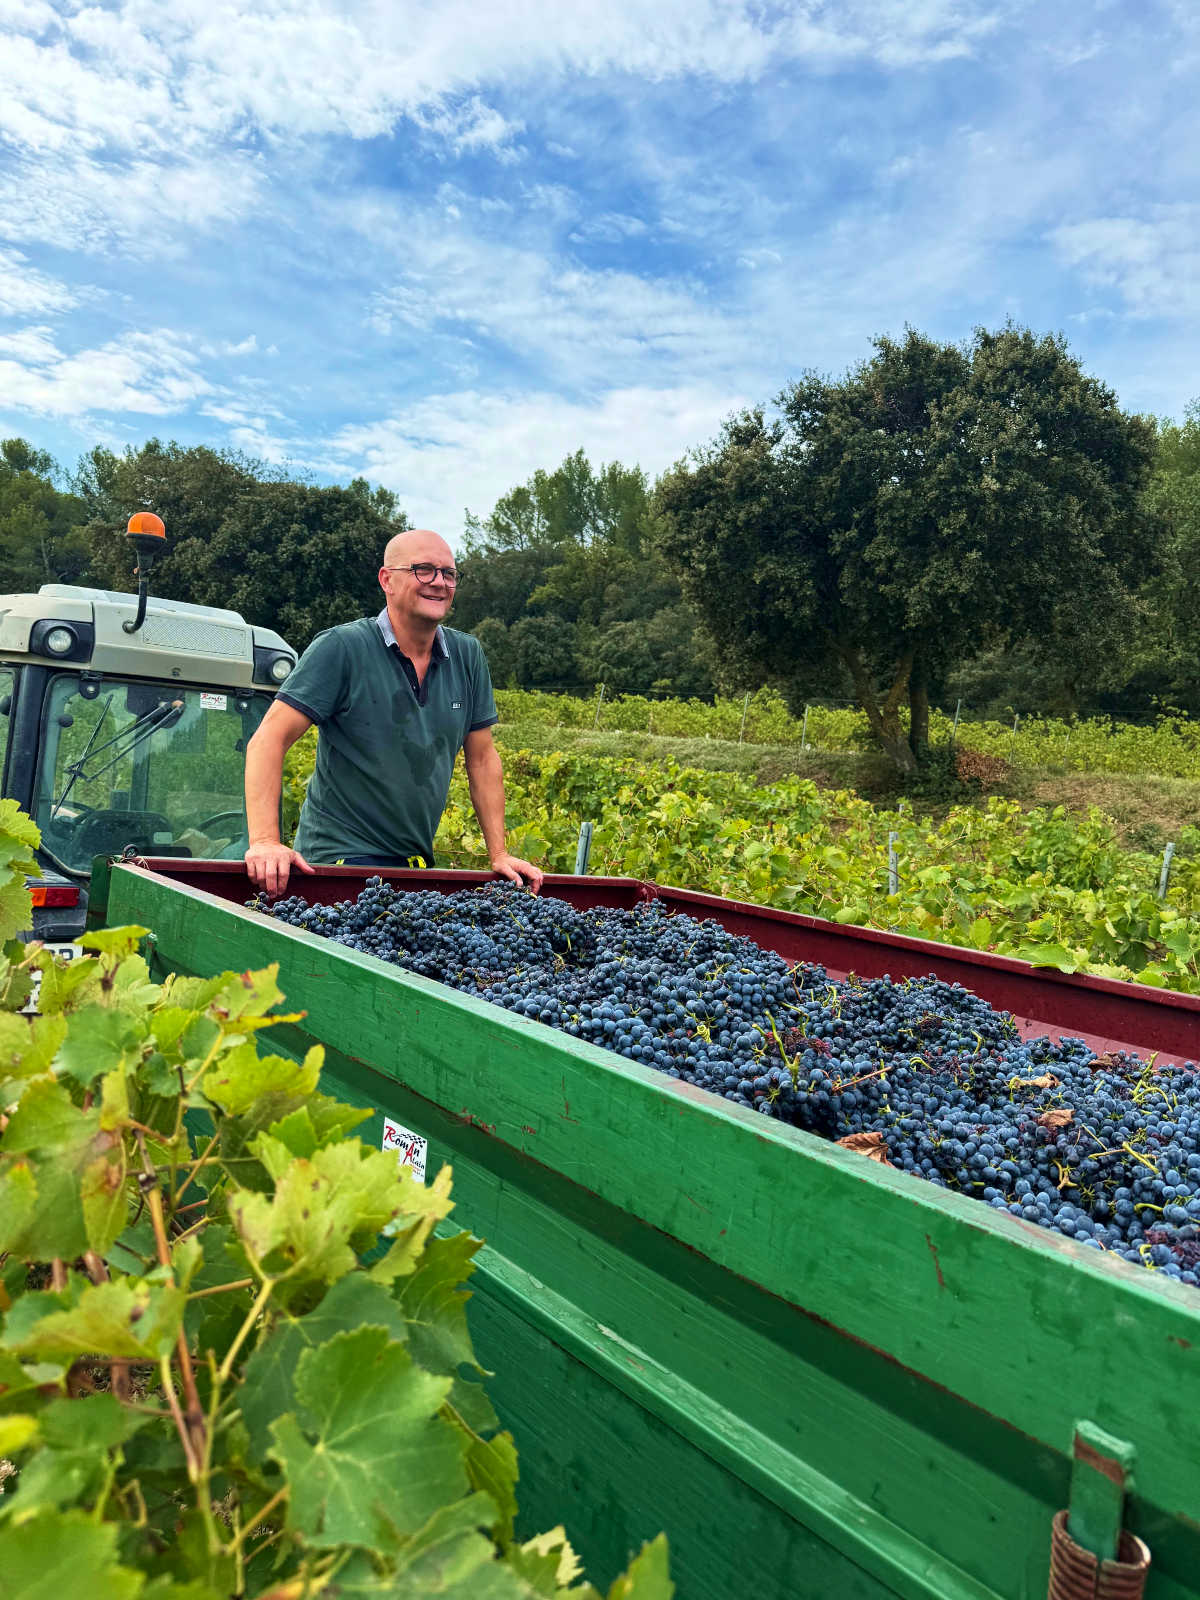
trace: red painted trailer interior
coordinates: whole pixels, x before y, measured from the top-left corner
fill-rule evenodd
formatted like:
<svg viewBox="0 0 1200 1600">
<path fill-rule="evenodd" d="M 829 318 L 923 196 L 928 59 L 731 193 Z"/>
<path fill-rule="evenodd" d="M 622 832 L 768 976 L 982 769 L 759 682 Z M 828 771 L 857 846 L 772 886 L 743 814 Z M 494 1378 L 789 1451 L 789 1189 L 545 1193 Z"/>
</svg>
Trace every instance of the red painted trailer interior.
<svg viewBox="0 0 1200 1600">
<path fill-rule="evenodd" d="M 873 929 L 844 925 L 793 913 L 631 879 L 551 875 L 546 878 L 544 891 L 579 907 L 610 906 L 626 908 L 657 899 L 673 911 L 719 921 L 724 927 L 792 960 L 821 964 L 833 978 L 890 976 L 896 980 L 932 974 L 972 990 L 996 1008 L 1012 1012 L 1024 1037 L 1046 1034 L 1081 1037 L 1099 1054 L 1125 1048 L 1163 1063 L 1200 1060 L 1200 997 L 1161 991 L 1147 986 L 1032 967 L 1023 961 Z M 154 857 L 136 864 L 171 880 L 241 904 L 256 895 L 242 863 Z M 287 890 L 318 904 L 355 896 L 372 869 L 322 865 L 311 875 L 295 872 Z M 450 892 L 494 881 L 494 874 L 434 869 L 379 872 L 394 888 Z"/>
</svg>

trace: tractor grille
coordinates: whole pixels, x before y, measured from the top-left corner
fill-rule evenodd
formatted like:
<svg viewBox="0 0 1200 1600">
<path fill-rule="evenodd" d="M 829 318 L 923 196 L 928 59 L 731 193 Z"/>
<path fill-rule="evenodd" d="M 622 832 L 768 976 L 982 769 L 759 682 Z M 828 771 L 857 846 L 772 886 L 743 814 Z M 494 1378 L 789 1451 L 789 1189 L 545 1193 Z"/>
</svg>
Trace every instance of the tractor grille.
<svg viewBox="0 0 1200 1600">
<path fill-rule="evenodd" d="M 141 636 L 146 645 L 177 652 L 229 657 L 239 657 L 247 654 L 248 647 L 245 630 L 199 620 L 158 615 L 148 617 L 141 631 Z"/>
</svg>

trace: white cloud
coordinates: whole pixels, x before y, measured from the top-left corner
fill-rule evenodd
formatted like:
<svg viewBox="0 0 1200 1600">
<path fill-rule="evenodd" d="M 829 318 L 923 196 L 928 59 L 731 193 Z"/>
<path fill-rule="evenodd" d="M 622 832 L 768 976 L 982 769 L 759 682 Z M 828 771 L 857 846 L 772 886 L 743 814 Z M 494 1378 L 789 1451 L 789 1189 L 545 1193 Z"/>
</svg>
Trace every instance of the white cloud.
<svg viewBox="0 0 1200 1600">
<path fill-rule="evenodd" d="M 246 215 L 256 197 L 255 173 L 236 154 L 286 141 L 298 152 L 311 140 L 339 136 L 369 140 L 393 132 L 405 117 L 435 134 L 452 153 L 515 158 L 523 124 L 499 110 L 490 91 L 499 87 L 520 93 L 574 76 L 632 75 L 655 82 L 697 76 L 728 84 L 755 80 L 772 66 L 798 61 L 820 67 L 860 59 L 900 68 L 973 52 L 1016 0 L 845 0 L 838 6 L 763 7 L 758 0 L 659 0 L 650 16 L 643 0 L 531 0 L 515 9 L 496 0 L 445 0 L 433 7 L 411 0 L 277 0 L 265 11 L 238 0 L 124 0 L 55 10 L 38 1 L 0 0 L 9 32 L 0 59 L 0 135 L 18 155 L 16 179 L 0 193 L 0 211 L 15 237 L 42 237 L 89 250 L 173 222 L 181 232 Z"/>
<path fill-rule="evenodd" d="M 22 253 L 12 250 L 0 249 L 0 316 L 35 316 L 67 311 L 79 302 L 80 292 L 36 270 Z"/>
<path fill-rule="evenodd" d="M 593 462 L 619 460 L 657 474 L 695 445 L 714 436 L 725 416 L 747 403 L 743 395 L 703 384 L 660 389 L 644 386 L 615 389 L 594 398 L 568 401 L 553 393 L 489 393 L 468 391 L 434 397 L 402 408 L 386 419 L 342 428 L 331 440 L 330 453 L 308 463 L 315 468 L 342 476 L 361 475 L 394 489 L 412 521 L 444 530 L 452 542 L 462 536 L 464 507 L 486 515 L 499 496 L 541 467 L 551 467 L 582 445 Z"/>
<path fill-rule="evenodd" d="M 575 385 L 647 383 L 668 386 L 700 370 L 719 383 L 747 367 L 746 330 L 736 315 L 712 305 L 701 285 L 686 279 L 656 279 L 623 269 L 593 270 L 538 246 L 508 243 L 429 216 L 416 223 L 422 247 L 395 282 L 372 296 L 369 307 L 370 324 L 385 337 L 411 342 L 414 334 L 499 346 L 549 377 Z M 378 223 L 369 204 L 356 225 L 377 235 Z"/>
<path fill-rule="evenodd" d="M 642 219 L 621 213 L 606 212 L 590 218 L 581 224 L 571 233 L 570 238 L 577 242 L 593 242 L 619 244 L 630 238 L 641 236 L 647 232 L 647 225 Z"/>
<path fill-rule="evenodd" d="M 1108 216 L 1060 226 L 1050 236 L 1062 259 L 1095 285 L 1116 289 L 1134 313 L 1143 316 L 1195 316 L 1200 310 L 1200 206 L 1191 203 L 1152 207 L 1144 216 Z"/>
<path fill-rule="evenodd" d="M 107 254 L 117 245 L 127 255 L 143 259 L 179 254 L 184 249 L 183 236 L 192 230 L 206 230 L 235 223 L 251 206 L 259 190 L 261 171 L 255 159 L 232 152 L 207 159 L 147 161 L 111 164 L 71 152 L 55 162 L 52 170 L 28 157 L 0 173 L 0 236 L 23 241 L 43 241 L 53 246 Z"/>
<path fill-rule="evenodd" d="M 184 410 L 198 398 L 211 392 L 211 386 L 199 371 L 191 344 L 168 330 L 129 333 L 98 347 L 66 355 L 55 345 L 47 328 L 28 328 L 0 342 L 0 391 L 10 407 L 46 417 L 79 420 L 106 414 L 170 415 Z"/>
</svg>

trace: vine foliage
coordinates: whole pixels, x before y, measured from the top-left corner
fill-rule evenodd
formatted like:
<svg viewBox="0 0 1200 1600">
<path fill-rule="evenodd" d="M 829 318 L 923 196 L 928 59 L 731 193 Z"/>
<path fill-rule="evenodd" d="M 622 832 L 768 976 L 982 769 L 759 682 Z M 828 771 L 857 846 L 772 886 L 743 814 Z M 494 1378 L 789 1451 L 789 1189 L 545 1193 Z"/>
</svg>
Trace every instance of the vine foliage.
<svg viewBox="0 0 1200 1600">
<path fill-rule="evenodd" d="M 509 1600 L 564 1594 L 598 1600 L 561 1529 L 522 1543 L 515 1538 L 517 1455 L 482 1386 L 464 1311 L 477 1238 L 438 1230 L 453 1207 L 448 1167 L 425 1186 L 352 1132 L 370 1113 L 320 1093 L 321 1050 L 300 1061 L 259 1048 L 259 1034 L 284 1017 L 275 969 L 153 982 L 134 926 L 89 934 L 86 956 L 66 965 L 13 937 L 27 923 L 36 829 L 10 802 L 0 801 L 0 1322 L 0 1456 L 10 1464 L 0 1503 L 0 1566 L 7 1594 L 71 1600 L 363 1600 L 386 1597 Z M 660 1536 L 611 1587 L 609 1600 L 671 1600 L 665 1543 Z M 35 970 L 41 974 L 38 1016 L 21 1015 Z"/>
</svg>

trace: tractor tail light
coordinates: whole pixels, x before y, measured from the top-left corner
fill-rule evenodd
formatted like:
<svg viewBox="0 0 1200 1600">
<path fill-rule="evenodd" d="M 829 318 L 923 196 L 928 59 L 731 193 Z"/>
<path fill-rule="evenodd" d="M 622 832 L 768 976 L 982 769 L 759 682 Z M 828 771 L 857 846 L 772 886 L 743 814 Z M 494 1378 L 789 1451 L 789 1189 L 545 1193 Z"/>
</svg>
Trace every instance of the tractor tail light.
<svg viewBox="0 0 1200 1600">
<path fill-rule="evenodd" d="M 33 907 L 73 907 L 79 904 L 80 893 L 79 886 L 72 884 L 59 884 L 55 885 L 40 885 L 30 886 Z"/>
</svg>

